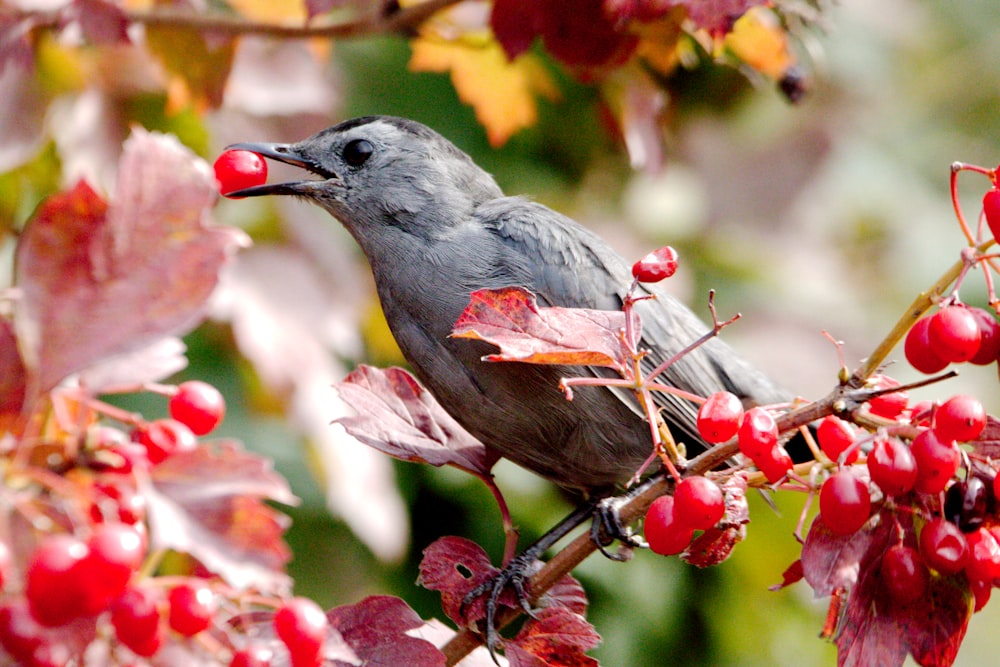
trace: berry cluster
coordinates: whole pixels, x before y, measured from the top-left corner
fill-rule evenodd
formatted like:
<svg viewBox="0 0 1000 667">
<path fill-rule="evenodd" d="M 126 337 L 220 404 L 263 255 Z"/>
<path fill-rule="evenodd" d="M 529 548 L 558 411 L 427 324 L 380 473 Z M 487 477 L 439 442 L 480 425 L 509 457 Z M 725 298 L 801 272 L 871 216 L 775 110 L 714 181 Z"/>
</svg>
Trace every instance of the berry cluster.
<svg viewBox="0 0 1000 667">
<path fill-rule="evenodd" d="M 102 664 L 138 664 L 135 659 L 164 658 L 167 646 L 213 646 L 213 658 L 225 657 L 233 667 L 266 667 L 276 663 L 304 667 L 319 666 L 328 620 L 318 605 L 303 598 L 267 599 L 257 593 L 253 600 L 274 610 L 270 640 L 252 641 L 230 622 L 236 609 L 247 609 L 246 593 L 233 590 L 223 579 L 196 562 L 184 567 L 163 567 L 164 552 L 149 549 L 148 498 L 141 480 L 155 479 L 160 466 L 200 447 L 198 437 L 212 432 L 223 419 L 226 404 L 218 389 L 196 380 L 175 387 L 158 385 L 148 387 L 168 397 L 169 418 L 148 421 L 89 398 L 83 404 L 108 418 L 101 422 L 88 418 L 82 437 L 52 428 L 47 449 L 60 466 L 58 478 L 45 468 L 20 468 L 17 506 L 35 525 L 34 531 L 12 533 L 10 543 L 0 540 L 0 662 L 11 660 L 26 667 L 59 667 L 82 663 L 82 655 L 103 655 Z M 54 456 L 56 437 L 63 437 L 69 445 Z M 132 431 L 109 425 L 113 419 Z M 205 648 L 191 648 L 192 656 Z"/>
<path fill-rule="evenodd" d="M 683 479 L 678 483 L 674 495 L 663 495 L 656 499 L 647 510 L 644 521 L 644 534 L 650 549 L 655 553 L 663 555 L 679 554 L 690 544 L 696 531 L 703 531 L 714 527 L 724 518 L 726 510 L 724 494 L 716 483 L 703 476 L 692 476 Z"/>
<path fill-rule="evenodd" d="M 986 416 L 980 401 L 960 394 L 937 406 L 919 403 L 903 409 L 897 416 L 901 429 L 885 428 L 872 434 L 856 431 L 853 426 L 833 415 L 824 419 L 816 432 L 822 451 L 840 465 L 822 484 L 819 495 L 820 518 L 833 535 L 848 537 L 865 527 L 876 508 L 911 515 L 919 529 L 919 539 L 900 528 L 898 542 L 885 554 L 881 566 L 887 592 L 904 605 L 925 594 L 930 570 L 946 576 L 963 572 L 977 599 L 977 610 L 984 604 L 993 585 L 1000 584 L 1000 519 L 996 515 L 996 499 L 1000 484 L 991 460 L 978 454 L 974 445 L 986 425 Z M 964 450 L 959 443 L 972 443 L 971 451 Z M 864 465 L 852 465 L 864 453 Z"/>
</svg>

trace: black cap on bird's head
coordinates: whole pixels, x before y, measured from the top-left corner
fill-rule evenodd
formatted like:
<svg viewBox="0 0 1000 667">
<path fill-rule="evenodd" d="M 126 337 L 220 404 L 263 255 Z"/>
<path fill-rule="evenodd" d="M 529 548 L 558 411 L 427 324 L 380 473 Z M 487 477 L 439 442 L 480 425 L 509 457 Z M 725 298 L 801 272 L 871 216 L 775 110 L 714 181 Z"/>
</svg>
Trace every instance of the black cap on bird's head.
<svg viewBox="0 0 1000 667">
<path fill-rule="evenodd" d="M 271 159 L 302 168 L 318 178 L 255 186 L 230 193 L 234 197 L 273 195 L 295 195 L 309 199 L 327 210 L 354 232 L 357 225 L 384 224 L 406 227 L 425 227 L 430 219 L 438 227 L 456 224 L 468 216 L 476 205 L 503 195 L 493 178 L 444 137 L 423 125 L 406 119 L 386 116 L 370 116 L 350 120 L 322 131 L 304 140 L 290 144 L 244 142 L 232 145 L 227 148 L 251 151 Z"/>
</svg>

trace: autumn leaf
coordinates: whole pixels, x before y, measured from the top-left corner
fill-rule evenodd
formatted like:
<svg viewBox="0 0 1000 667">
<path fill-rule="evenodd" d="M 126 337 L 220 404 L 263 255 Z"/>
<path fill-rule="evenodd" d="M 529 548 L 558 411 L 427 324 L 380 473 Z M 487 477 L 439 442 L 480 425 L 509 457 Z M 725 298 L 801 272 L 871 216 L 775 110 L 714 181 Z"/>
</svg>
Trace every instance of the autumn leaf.
<svg viewBox="0 0 1000 667">
<path fill-rule="evenodd" d="M 417 613 L 402 600 L 391 596 L 379 595 L 368 597 L 355 604 L 342 606 L 330 610 L 327 614 L 331 627 L 338 632 L 344 643 L 351 648 L 359 660 L 356 664 L 377 666 L 406 665 L 425 667 L 444 666 L 446 658 L 433 644 L 417 636 L 411 636 L 410 632 L 423 626 L 424 622 Z"/>
<path fill-rule="evenodd" d="M 338 386 L 340 397 L 359 414 L 335 420 L 354 438 L 389 455 L 402 460 L 426 463 L 437 466 L 451 465 L 485 479 L 497 458 L 450 416 L 431 394 L 406 371 L 398 368 L 382 369 L 361 365 L 349 374 Z"/>
<path fill-rule="evenodd" d="M 24 366 L 17 348 L 16 340 L 11 323 L 5 319 L 0 319 L 0 431 L 4 430 L 4 423 L 8 418 L 13 419 L 19 414 L 24 401 L 26 388 L 26 378 Z"/>
<path fill-rule="evenodd" d="M 201 322 L 220 270 L 238 246 L 248 242 L 242 231 L 208 226 L 209 211 L 217 197 L 210 169 L 173 138 L 137 130 L 125 143 L 113 200 L 106 202 L 84 182 L 43 202 L 25 230 L 16 252 L 16 282 L 23 295 L 15 312 L 14 322 L 24 362 L 34 391 L 46 391 L 68 376 L 112 356 L 141 349 L 168 335 L 185 333 Z"/>
<path fill-rule="evenodd" d="M 787 35 L 780 23 L 778 18 L 771 10 L 761 7 L 754 7 L 736 21 L 731 32 L 726 36 L 724 45 L 741 60 L 754 69 L 770 77 L 778 79 L 794 64 L 794 59 L 789 49 Z"/>
<path fill-rule="evenodd" d="M 418 583 L 426 589 L 438 591 L 441 595 L 442 609 L 451 620 L 461 627 L 469 627 L 485 615 L 485 601 L 481 596 L 463 609 L 463 601 L 467 593 L 496 576 L 500 572 L 491 562 L 488 555 L 478 544 L 461 537 L 447 536 L 438 539 L 425 549 L 419 568 Z M 501 605 L 513 608 L 519 606 L 513 592 L 508 588 L 502 592 L 499 601 Z"/>
<path fill-rule="evenodd" d="M 148 503 L 151 548 L 172 549 L 189 554 L 235 587 L 252 587 L 275 594 L 287 593 L 291 582 L 283 570 L 291 555 L 282 537 L 289 521 L 286 516 L 268 507 L 263 501 L 268 500 L 290 505 L 297 503 L 285 480 L 273 470 L 270 460 L 242 450 L 236 442 L 218 441 L 203 444 L 192 450 L 175 453 L 153 468 L 148 480 L 141 480 L 141 490 Z"/>
<path fill-rule="evenodd" d="M 486 341 L 500 348 L 500 353 L 485 356 L 487 361 L 513 361 L 540 364 L 603 366 L 625 371 L 626 358 L 620 333 L 626 325 L 624 312 L 554 307 L 539 308 L 535 295 L 523 288 L 513 287 L 495 290 L 477 290 L 471 294 L 470 303 L 456 321 L 452 336 Z"/>
<path fill-rule="evenodd" d="M 539 610 L 514 639 L 504 641 L 504 652 L 512 667 L 598 667 L 598 662 L 583 653 L 600 643 L 600 637 L 589 622 L 581 615 L 559 606 Z"/>
<path fill-rule="evenodd" d="M 412 55 L 408 66 L 413 71 L 436 72 L 449 72 L 459 98 L 473 107 L 477 119 L 486 130 L 491 145 L 499 147 L 518 131 L 534 125 L 537 120 L 536 94 L 551 100 L 559 99 L 559 92 L 538 58 L 526 53 L 510 63 L 498 42 L 484 36 L 478 40 L 466 39 L 449 41 L 433 36 L 420 36 L 411 41 Z"/>
<path fill-rule="evenodd" d="M 169 74 L 167 89 L 167 113 L 177 113 L 190 106 L 200 113 L 221 106 L 225 87 L 231 68 L 235 50 L 235 40 L 229 37 L 209 36 L 194 28 L 147 25 L 146 30 L 146 41 L 150 52 L 157 57 Z"/>
</svg>

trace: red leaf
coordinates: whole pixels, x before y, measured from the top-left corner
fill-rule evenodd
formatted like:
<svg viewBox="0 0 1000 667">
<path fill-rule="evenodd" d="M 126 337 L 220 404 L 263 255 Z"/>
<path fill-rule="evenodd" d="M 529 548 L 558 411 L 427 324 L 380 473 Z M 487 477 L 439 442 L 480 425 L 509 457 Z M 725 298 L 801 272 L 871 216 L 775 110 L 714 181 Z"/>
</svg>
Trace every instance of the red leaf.
<svg viewBox="0 0 1000 667">
<path fill-rule="evenodd" d="M 130 41 L 127 32 L 129 21 L 123 8 L 108 0 L 74 0 L 71 16 L 78 21 L 85 38 L 94 43 L 101 44 L 112 44 Z"/>
<path fill-rule="evenodd" d="M 600 637 L 589 622 L 580 615 L 559 607 L 539 610 L 514 639 L 504 641 L 504 653 L 512 667 L 597 667 L 598 662 L 583 653 L 600 643 Z"/>
<path fill-rule="evenodd" d="M 621 337 L 625 324 L 624 312 L 555 307 L 539 308 L 534 294 L 520 287 L 509 287 L 495 290 L 477 290 L 471 294 L 470 303 L 456 321 L 452 336 L 486 341 L 500 348 L 500 353 L 486 356 L 487 361 L 512 361 L 540 364 L 607 366 L 624 373 L 627 367 L 626 356 Z"/>
<path fill-rule="evenodd" d="M 768 590 L 776 591 L 798 582 L 803 579 L 804 574 L 801 560 L 797 559 L 790 565 L 786 569 L 782 575 L 782 582 L 771 586 Z"/>
<path fill-rule="evenodd" d="M 585 589 L 573 576 L 566 575 L 548 589 L 538 602 L 539 607 L 559 607 L 580 615 L 585 615 L 589 604 Z"/>
<path fill-rule="evenodd" d="M 539 32 L 543 3 L 538 0 L 495 0 L 490 18 L 491 28 L 497 40 L 503 48 L 508 58 L 512 60 L 529 49 Z"/>
<path fill-rule="evenodd" d="M 971 442 L 973 453 L 977 454 L 979 457 L 995 459 L 1000 458 L 1000 421 L 991 415 L 987 415 L 987 422 L 984 428 L 975 441 Z"/>
<path fill-rule="evenodd" d="M 674 3 L 686 6 L 689 18 L 699 27 L 716 36 L 729 32 L 737 19 L 753 6 L 766 4 L 764 0 L 688 0 Z"/>
<path fill-rule="evenodd" d="M 193 450 L 176 453 L 152 469 L 150 479 L 140 488 L 147 501 L 150 520 L 150 540 L 152 548 L 169 548 L 190 554 L 233 586 L 258 588 L 262 591 L 277 594 L 287 592 L 291 579 L 282 571 L 291 554 L 282 537 L 289 518 L 264 504 L 264 499 L 292 505 L 297 502 L 284 479 L 272 470 L 271 460 L 243 451 L 234 441 L 203 443 Z"/>
<path fill-rule="evenodd" d="M 487 554 L 480 546 L 469 540 L 460 537 L 446 536 L 437 540 L 425 549 L 419 568 L 418 584 L 428 589 L 439 591 L 442 598 L 442 608 L 447 616 L 460 627 L 469 627 L 484 616 L 484 598 L 477 599 L 462 612 L 461 606 L 465 595 L 479 585 L 496 576 L 500 571 L 492 565 Z M 506 589 L 499 599 L 502 606 L 518 607 L 514 594 Z"/>
<path fill-rule="evenodd" d="M 875 540 L 884 547 L 887 524 L 879 522 L 873 526 L 871 522 L 854 534 L 846 536 L 835 535 L 822 521 L 822 516 L 817 516 L 812 525 L 802 550 L 801 558 L 804 577 L 813 589 L 817 596 L 829 596 L 837 589 L 843 588 L 850 589 L 857 581 L 863 560 L 868 558 Z M 874 534 L 877 530 L 877 539 Z"/>
<path fill-rule="evenodd" d="M 18 351 L 16 341 L 11 323 L 4 319 L 0 319 L 0 420 L 7 416 L 16 417 L 20 412 L 25 397 L 26 383 L 25 369 Z"/>
<path fill-rule="evenodd" d="M 497 457 L 486 450 L 484 445 L 462 428 L 408 372 L 398 368 L 380 369 L 361 364 L 337 386 L 342 399 L 359 414 L 354 417 L 344 417 L 337 420 L 351 436 L 370 446 L 398 459 L 440 466 L 451 465 L 483 478 L 487 477 Z"/>
<path fill-rule="evenodd" d="M 64 378 L 110 356 L 139 349 L 166 335 L 185 333 L 201 321 L 223 264 L 246 237 L 236 229 L 206 227 L 209 209 L 217 197 L 210 168 L 172 138 L 138 130 L 126 142 L 120 164 L 115 198 L 108 204 L 82 181 L 72 190 L 45 201 L 26 228 L 18 246 L 16 278 L 23 295 L 14 316 L 23 358 L 35 391 L 47 391 Z"/>
<path fill-rule="evenodd" d="M 445 665 L 445 657 L 437 648 L 426 640 L 408 635 L 407 631 L 424 626 L 424 622 L 403 600 L 390 596 L 370 596 L 353 605 L 343 606 L 330 610 L 327 615 L 331 625 L 360 659 L 359 663 L 373 667 L 395 667 L 399 665 L 411 665 L 415 667 L 436 667 Z"/>
</svg>

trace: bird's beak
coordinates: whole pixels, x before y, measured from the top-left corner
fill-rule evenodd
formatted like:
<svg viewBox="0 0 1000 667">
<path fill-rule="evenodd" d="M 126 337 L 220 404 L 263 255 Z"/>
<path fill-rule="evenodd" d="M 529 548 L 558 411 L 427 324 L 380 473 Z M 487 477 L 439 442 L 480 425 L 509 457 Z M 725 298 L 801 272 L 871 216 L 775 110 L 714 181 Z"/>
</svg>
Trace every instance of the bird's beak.
<svg viewBox="0 0 1000 667">
<path fill-rule="evenodd" d="M 270 159 L 302 168 L 325 179 L 334 179 L 338 176 L 323 168 L 312 159 L 299 155 L 292 144 L 243 142 L 227 146 L 225 150 L 244 150 L 253 152 Z M 318 181 L 312 180 L 295 181 L 255 186 L 227 193 L 227 197 L 236 198 L 270 195 L 298 195 L 305 194 L 304 190 Z"/>
</svg>

